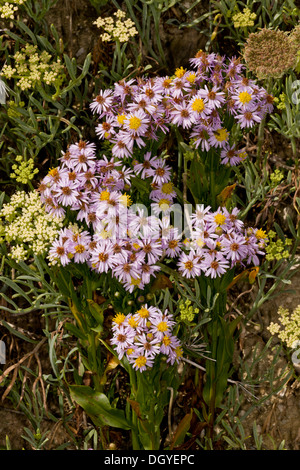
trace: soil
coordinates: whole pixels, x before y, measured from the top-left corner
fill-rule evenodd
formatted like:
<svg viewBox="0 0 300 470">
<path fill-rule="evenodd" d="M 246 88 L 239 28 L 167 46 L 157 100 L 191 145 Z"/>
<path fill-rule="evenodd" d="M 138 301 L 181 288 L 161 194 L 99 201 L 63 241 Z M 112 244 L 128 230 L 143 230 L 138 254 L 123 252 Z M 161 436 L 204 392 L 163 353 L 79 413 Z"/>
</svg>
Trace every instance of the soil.
<svg viewBox="0 0 300 470">
<path fill-rule="evenodd" d="M 289 450 L 300 450 L 300 390 L 299 371 L 295 370 L 295 374 L 281 390 L 259 406 L 242 422 L 247 436 L 252 434 L 253 421 L 257 422 L 257 430 L 263 437 L 264 448 L 273 449 L 285 440 L 285 448 Z M 52 8 L 47 17 L 48 24 L 53 23 L 64 43 L 66 52 L 77 60 L 78 64 L 82 64 L 87 54 L 92 51 L 96 73 L 96 64 L 111 58 L 110 46 L 99 42 L 99 30 L 93 23 L 99 15 L 88 0 L 59 0 L 56 7 Z M 241 336 L 236 353 L 236 362 L 240 356 L 250 364 L 254 348 L 263 349 L 270 337 L 267 328 L 271 321 L 276 321 L 278 308 L 281 304 L 293 310 L 300 302 L 300 273 L 296 272 L 291 279 L 291 285 L 287 287 L 295 292 L 284 292 L 279 296 L 263 304 Z M 174 26 L 170 25 L 161 30 L 161 39 L 166 52 L 168 67 L 173 71 L 175 67 L 188 65 L 188 59 L 204 46 L 207 38 L 194 29 L 186 28 L 179 30 Z M 21 409 L 12 408 L 8 397 L 0 404 L 0 448 L 5 445 L 6 436 L 8 436 L 13 449 L 30 449 L 30 444 L 23 439 L 24 427 L 33 428 Z M 49 430 L 49 449 L 54 448 L 71 440 L 61 422 L 55 423 L 45 415 L 41 431 Z M 289 160 L 290 150 L 286 141 L 280 137 L 274 136 L 273 143 L 272 165 L 280 166 Z M 11 321 L 16 325 L 42 337 L 42 324 L 33 314 L 19 319 L 6 317 L 7 321 Z M 258 377 L 269 369 L 275 352 L 270 348 L 269 352 L 256 366 L 253 371 L 253 378 Z M 79 410 L 69 425 L 70 432 L 77 433 L 80 427 L 86 425 L 86 416 Z M 274 370 L 275 378 L 288 366 L 287 356 L 282 352 Z M 44 344 L 39 353 L 42 364 L 41 368 L 44 374 L 51 370 L 47 361 L 47 348 Z M 33 347 L 17 339 L 11 348 L 17 345 L 18 349 L 16 356 L 20 358 Z M 267 394 L 270 383 L 264 383 L 255 389 L 254 394 L 258 400 Z M 176 6 L 172 8 L 172 17 L 176 17 L 181 22 L 185 20 L 181 9 Z M 246 398 L 238 415 L 241 420 L 250 407 L 250 401 Z M 49 411 L 55 415 L 57 408 L 57 397 L 52 397 L 48 403 Z M 292 208 L 284 206 L 278 208 L 279 216 L 284 223 L 286 210 L 295 215 Z M 204 1 L 194 15 L 199 15 L 208 9 Z M 108 2 L 105 12 L 105 17 L 113 9 L 112 2 Z M 247 299 L 250 303 L 256 292 L 252 292 Z M 249 448 L 255 448 L 250 438 Z M 1 328 L 0 337 L 6 330 Z M 13 353 L 10 359 L 13 361 Z M 236 380 L 240 379 L 237 374 Z"/>
</svg>

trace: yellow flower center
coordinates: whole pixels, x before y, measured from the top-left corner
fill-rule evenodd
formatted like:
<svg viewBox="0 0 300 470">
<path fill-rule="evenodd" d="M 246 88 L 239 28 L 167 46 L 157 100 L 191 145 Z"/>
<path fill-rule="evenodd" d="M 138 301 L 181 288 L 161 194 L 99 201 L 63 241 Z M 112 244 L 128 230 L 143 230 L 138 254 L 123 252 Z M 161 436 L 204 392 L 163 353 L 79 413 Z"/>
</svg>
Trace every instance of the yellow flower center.
<svg viewBox="0 0 300 470">
<path fill-rule="evenodd" d="M 196 243 L 200 248 L 204 246 L 204 240 L 200 238 L 199 237 L 196 241 Z"/>
<path fill-rule="evenodd" d="M 104 229 L 103 231 L 102 229 L 102 231 L 98 233 L 99 237 L 103 238 L 101 239 L 106 239 L 111 237 L 112 233 L 111 231 L 108 231 Z"/>
<path fill-rule="evenodd" d="M 165 194 L 171 194 L 173 190 L 173 185 L 170 181 L 169 183 L 164 183 L 161 188 L 161 191 Z"/>
<path fill-rule="evenodd" d="M 216 214 L 214 218 L 215 221 L 217 225 L 222 225 L 224 224 L 226 220 L 226 216 L 222 214 Z"/>
<path fill-rule="evenodd" d="M 139 356 L 135 361 L 135 365 L 139 368 L 141 368 L 145 366 L 147 361 L 147 360 L 145 356 Z"/>
<path fill-rule="evenodd" d="M 98 258 L 100 262 L 106 262 L 108 258 L 108 254 L 101 252 L 103 253 L 99 253 Z"/>
<path fill-rule="evenodd" d="M 119 199 L 120 202 L 123 206 L 128 207 L 132 205 L 132 201 L 129 195 L 123 194 L 125 195 L 121 195 Z"/>
<path fill-rule="evenodd" d="M 217 141 L 222 142 L 227 140 L 229 135 L 228 131 L 225 129 L 219 129 L 215 131 L 214 134 Z"/>
<path fill-rule="evenodd" d="M 195 99 L 192 104 L 192 110 L 199 113 L 203 111 L 205 107 L 204 101 L 200 98 L 195 98 Z"/>
<path fill-rule="evenodd" d="M 138 325 L 138 321 L 136 319 L 132 318 L 131 317 L 128 321 L 129 326 L 133 327 L 131 328 L 136 328 Z"/>
<path fill-rule="evenodd" d="M 267 238 L 267 235 L 265 231 L 261 229 L 258 229 L 255 234 L 256 238 L 260 239 L 264 239 Z"/>
<path fill-rule="evenodd" d="M 186 72 L 186 71 L 187 70 L 182 67 L 178 68 L 177 68 L 175 72 L 175 76 L 178 78 L 182 78 Z"/>
<path fill-rule="evenodd" d="M 165 346 L 169 346 L 171 344 L 171 340 L 169 336 L 165 335 L 163 338 L 162 342 Z"/>
<path fill-rule="evenodd" d="M 140 284 L 141 280 L 140 278 L 136 279 L 132 277 L 131 278 L 131 285 L 136 286 L 138 286 Z"/>
<path fill-rule="evenodd" d="M 82 253 L 86 250 L 85 249 L 84 245 L 80 244 L 78 245 L 76 245 L 75 248 L 76 253 Z"/>
<path fill-rule="evenodd" d="M 48 173 L 48 175 L 54 177 L 58 175 L 58 169 L 56 168 L 52 168 Z"/>
<path fill-rule="evenodd" d="M 104 190 L 104 192 L 103 190 L 100 194 L 100 199 L 101 201 L 108 200 L 109 200 L 110 195 L 109 191 Z"/>
<path fill-rule="evenodd" d="M 240 154 L 239 152 L 239 157 L 243 159 L 244 159 L 248 156 L 246 152 L 241 152 Z"/>
<path fill-rule="evenodd" d="M 137 250 L 141 249 L 140 248 L 140 245 L 137 243 L 133 243 L 133 247 Z"/>
<path fill-rule="evenodd" d="M 141 126 L 142 120 L 139 118 L 135 116 L 132 116 L 129 120 L 129 128 L 132 130 L 137 130 Z"/>
<path fill-rule="evenodd" d="M 117 122 L 121 125 L 123 125 L 125 120 L 126 120 L 126 116 L 125 114 L 121 114 L 117 116 Z"/>
<path fill-rule="evenodd" d="M 169 241 L 168 245 L 170 249 L 175 249 L 178 245 L 178 241 L 176 240 L 173 240 Z"/>
<path fill-rule="evenodd" d="M 149 316 L 149 312 L 146 308 L 142 307 L 141 309 L 137 311 L 137 312 L 141 318 L 148 318 Z"/>
<path fill-rule="evenodd" d="M 176 355 L 178 358 L 183 356 L 183 351 L 181 347 L 179 346 L 177 347 L 176 347 L 175 351 Z"/>
<path fill-rule="evenodd" d="M 192 84 L 195 82 L 196 78 L 196 74 L 192 72 L 185 78 Z"/>
<path fill-rule="evenodd" d="M 191 261 L 187 261 L 184 265 L 187 270 L 191 271 L 193 268 L 193 262 Z"/>
<path fill-rule="evenodd" d="M 163 332 L 167 331 L 168 327 L 167 323 L 165 321 L 161 321 L 163 322 L 158 323 L 157 327 L 158 331 Z"/>
<path fill-rule="evenodd" d="M 166 88 L 170 88 L 172 81 L 172 79 L 170 78 L 166 78 L 163 82 L 163 87 Z"/>
<path fill-rule="evenodd" d="M 162 210 L 166 210 L 170 206 L 171 202 L 167 199 L 162 198 L 159 202 L 159 206 Z"/>
<path fill-rule="evenodd" d="M 244 91 L 239 94 L 239 99 L 242 104 L 248 104 L 252 99 L 252 97 L 248 92 Z"/>
<path fill-rule="evenodd" d="M 119 313 L 113 318 L 113 322 L 119 325 L 123 323 L 125 319 L 125 315 L 121 313 Z"/>
</svg>

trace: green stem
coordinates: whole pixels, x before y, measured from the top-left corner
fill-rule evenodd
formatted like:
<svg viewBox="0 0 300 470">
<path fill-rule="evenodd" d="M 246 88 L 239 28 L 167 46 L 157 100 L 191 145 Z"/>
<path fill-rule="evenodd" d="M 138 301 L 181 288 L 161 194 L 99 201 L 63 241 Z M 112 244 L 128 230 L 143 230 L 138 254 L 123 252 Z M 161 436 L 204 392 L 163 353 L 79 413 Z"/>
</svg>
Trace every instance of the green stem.
<svg viewBox="0 0 300 470">
<path fill-rule="evenodd" d="M 122 72 L 122 56 L 121 51 L 120 42 L 117 38 L 116 41 L 116 45 L 117 63 L 117 72 L 120 76 Z"/>
<path fill-rule="evenodd" d="M 97 359 L 97 349 L 94 332 L 90 332 L 92 333 L 88 334 L 88 338 L 89 348 L 92 360 L 91 369 L 91 371 L 95 374 L 93 377 L 94 386 L 96 391 L 100 392 L 103 388 L 100 381 L 101 379 L 98 374 Z"/>
<path fill-rule="evenodd" d="M 211 155 L 210 164 L 210 169 L 209 174 L 210 174 L 209 178 L 210 184 L 210 200 L 209 202 L 212 207 L 212 210 L 216 210 L 216 197 L 215 178 L 215 171 L 214 160 L 215 154 Z"/>
<path fill-rule="evenodd" d="M 210 366 L 211 376 L 210 378 L 211 382 L 211 389 L 209 405 L 209 436 L 212 440 L 213 436 L 215 413 L 216 388 L 217 387 L 216 378 L 216 369 L 217 365 L 213 363 L 211 368 Z M 212 321 L 214 322 L 212 332 L 212 359 L 216 359 L 217 353 L 217 340 L 218 342 L 217 333 L 217 318 Z"/>
<path fill-rule="evenodd" d="M 257 152 L 257 165 L 258 169 L 260 169 L 261 161 L 261 152 L 264 139 L 264 132 L 266 120 L 265 116 L 260 123 L 258 131 L 258 135 Z"/>
<path fill-rule="evenodd" d="M 257 152 L 257 163 L 258 169 L 260 169 L 261 161 L 261 152 L 264 139 L 264 131 L 266 123 L 266 115 L 265 115 L 260 123 L 258 131 L 258 135 Z M 272 78 L 268 78 L 266 82 L 266 90 L 268 94 L 272 88 L 272 84 L 273 82 Z"/>
<path fill-rule="evenodd" d="M 150 6 L 154 22 L 155 32 L 155 36 L 157 44 L 158 49 L 160 54 L 160 58 L 162 62 L 163 65 L 166 65 L 166 62 L 165 53 L 161 43 L 160 36 L 159 26 L 160 22 L 160 16 L 161 16 L 160 12 L 158 12 L 156 7 L 152 5 Z"/>
</svg>

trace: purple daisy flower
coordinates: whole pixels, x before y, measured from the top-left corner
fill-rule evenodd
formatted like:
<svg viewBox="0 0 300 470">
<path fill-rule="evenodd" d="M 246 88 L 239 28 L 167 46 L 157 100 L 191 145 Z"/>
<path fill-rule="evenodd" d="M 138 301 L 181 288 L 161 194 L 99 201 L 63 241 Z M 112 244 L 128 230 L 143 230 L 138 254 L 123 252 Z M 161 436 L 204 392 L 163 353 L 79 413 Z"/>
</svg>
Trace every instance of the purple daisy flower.
<svg viewBox="0 0 300 470">
<path fill-rule="evenodd" d="M 193 250 L 191 250 L 189 254 L 182 252 L 179 258 L 178 267 L 179 272 L 185 277 L 189 278 L 193 278 L 201 275 L 201 266 L 199 261 L 199 257 L 197 256 Z"/>
<path fill-rule="evenodd" d="M 112 90 L 107 89 L 105 90 L 100 90 L 99 94 L 96 97 L 90 105 L 90 108 L 93 113 L 96 113 L 100 115 L 100 117 L 105 113 L 109 112 L 111 109 L 113 102 L 113 97 Z"/>
<path fill-rule="evenodd" d="M 174 106 L 174 108 L 170 111 L 170 115 L 171 123 L 174 125 L 181 126 L 184 128 L 182 129 L 190 128 L 195 122 L 195 116 L 189 104 L 184 101 L 180 104 L 178 104 Z"/>
<path fill-rule="evenodd" d="M 152 162 L 152 168 L 148 170 L 150 171 L 148 173 L 153 179 L 153 183 L 158 183 L 156 184 L 161 185 L 170 181 L 171 177 L 171 167 L 170 167 L 166 164 L 166 160 L 160 159 L 162 158 L 157 158 L 156 160 Z"/>
<path fill-rule="evenodd" d="M 224 256 L 219 252 L 220 253 L 212 254 L 207 254 L 201 264 L 201 267 L 204 272 L 205 276 L 209 276 L 212 278 L 216 278 L 218 275 L 219 277 L 226 272 L 229 267 L 230 267 L 228 262 Z"/>
<path fill-rule="evenodd" d="M 109 270 L 114 268 L 118 261 L 117 256 L 114 254 L 112 249 L 113 245 L 111 241 L 106 239 L 107 240 L 98 240 L 96 246 L 91 254 L 89 262 L 91 268 L 95 270 L 100 273 L 105 272 Z"/>
<path fill-rule="evenodd" d="M 254 110 L 246 110 L 248 111 L 244 111 L 240 114 L 236 114 L 235 118 L 239 123 L 241 128 L 246 128 L 244 127 L 250 128 L 254 126 L 257 123 L 261 122 L 262 118 L 262 115 L 258 112 Z"/>
<path fill-rule="evenodd" d="M 133 368 L 138 371 L 141 372 L 145 371 L 148 368 L 153 366 L 154 359 L 153 358 L 149 356 L 145 356 L 142 352 L 138 351 L 135 350 L 128 358 L 129 361 Z"/>
<path fill-rule="evenodd" d="M 151 325 L 149 330 L 154 336 L 156 338 L 160 341 L 161 341 L 165 334 L 171 333 L 172 328 L 176 323 L 172 318 L 172 316 L 167 314 L 167 309 L 164 314 L 161 312 L 151 316 Z"/>
<path fill-rule="evenodd" d="M 199 97 L 203 98 L 210 108 L 215 109 L 221 107 L 225 102 L 225 93 L 221 91 L 215 86 L 210 90 L 207 86 L 206 84 L 203 89 L 200 89 L 198 93 Z"/>
<path fill-rule="evenodd" d="M 238 234 L 231 232 L 222 237 L 221 244 L 221 250 L 224 254 L 228 260 L 230 260 L 234 263 L 243 260 L 247 256 L 248 252 L 248 248 L 246 245 L 246 241 L 244 237 Z"/>
<path fill-rule="evenodd" d="M 136 334 L 134 329 L 130 329 L 125 327 L 124 324 L 121 324 L 110 341 L 112 345 L 116 346 L 116 351 L 118 355 L 120 361 L 123 357 L 126 351 L 133 346 L 134 342 L 135 334 Z"/>
<path fill-rule="evenodd" d="M 126 282 L 130 284 L 133 278 L 134 279 L 138 280 L 140 276 L 140 272 L 138 263 L 129 261 L 129 255 L 119 254 L 114 257 L 115 259 L 115 264 L 112 270 L 113 275 L 122 283 L 125 284 Z"/>
<path fill-rule="evenodd" d="M 79 195 L 78 188 L 78 183 L 74 181 L 70 181 L 68 178 L 64 178 L 66 179 L 63 179 L 57 184 L 55 189 L 57 201 L 58 203 L 63 205 L 64 206 L 71 206 L 76 204 L 77 202 L 77 196 Z"/>
</svg>

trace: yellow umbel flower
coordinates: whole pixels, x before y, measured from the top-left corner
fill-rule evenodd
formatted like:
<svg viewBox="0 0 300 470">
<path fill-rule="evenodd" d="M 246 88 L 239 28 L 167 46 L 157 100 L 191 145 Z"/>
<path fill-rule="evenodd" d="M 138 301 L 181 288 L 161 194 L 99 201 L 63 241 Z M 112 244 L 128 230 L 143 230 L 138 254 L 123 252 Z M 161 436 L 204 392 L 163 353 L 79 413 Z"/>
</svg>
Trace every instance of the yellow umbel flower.
<svg viewBox="0 0 300 470">
<path fill-rule="evenodd" d="M 19 154 L 16 158 L 16 164 L 12 165 L 12 169 L 13 171 L 10 175 L 10 177 L 23 184 L 26 184 L 31 181 L 34 177 L 39 171 L 37 168 L 34 168 L 34 161 L 31 157 L 29 160 L 25 160 L 23 156 Z"/>
</svg>

